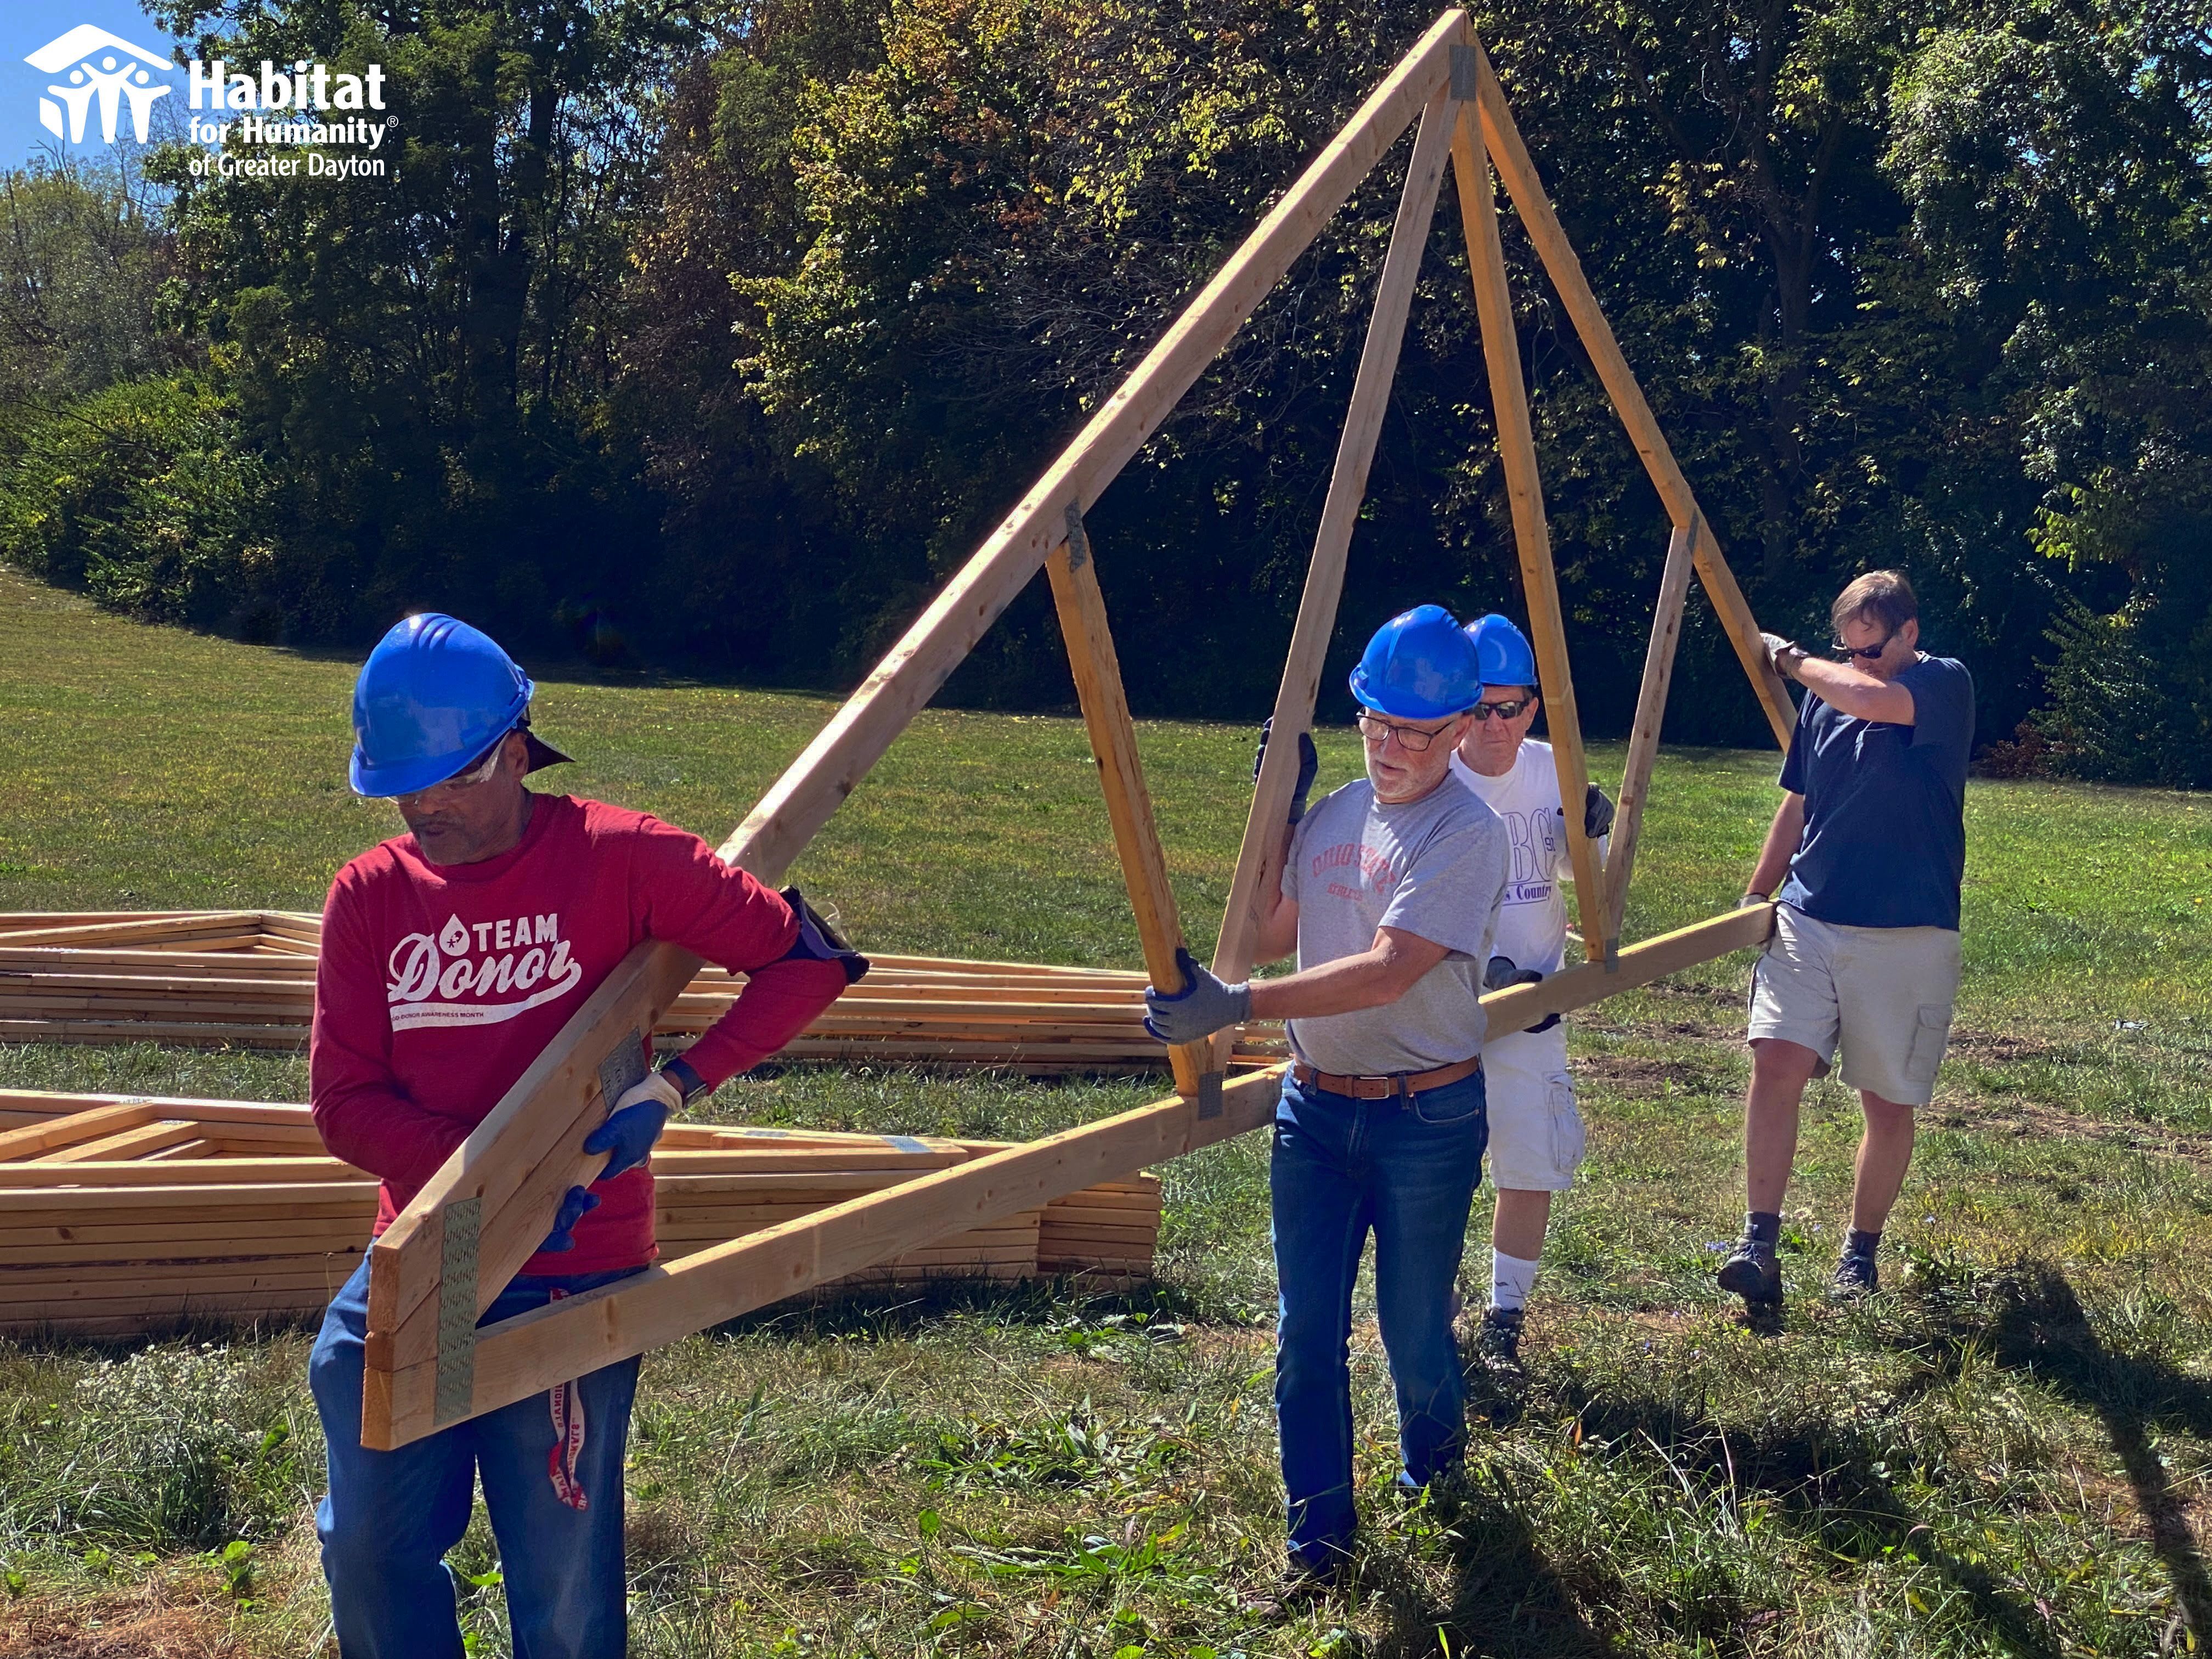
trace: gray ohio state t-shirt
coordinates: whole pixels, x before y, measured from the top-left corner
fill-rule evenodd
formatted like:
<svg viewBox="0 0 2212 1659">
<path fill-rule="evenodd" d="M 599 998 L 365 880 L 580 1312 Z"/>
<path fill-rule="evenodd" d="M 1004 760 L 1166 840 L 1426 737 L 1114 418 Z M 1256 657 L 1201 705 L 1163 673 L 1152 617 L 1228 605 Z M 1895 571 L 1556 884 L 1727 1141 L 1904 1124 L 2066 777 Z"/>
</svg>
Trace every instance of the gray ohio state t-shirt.
<svg viewBox="0 0 2212 1659">
<path fill-rule="evenodd" d="M 1302 969 L 1366 951 L 1385 925 L 1445 946 L 1450 953 L 1392 1004 L 1343 1014 L 1293 1020 L 1289 1026 L 1294 1051 L 1320 1071 L 1358 1076 L 1424 1071 L 1462 1061 L 1480 1052 L 1486 1027 L 1479 1000 L 1510 866 L 1510 848 L 1504 824 L 1488 805 L 1447 777 L 1425 797 L 1397 805 L 1378 803 L 1364 777 L 1334 791 L 1306 815 L 1294 836 L 1282 882 L 1283 895 L 1298 904 L 1297 965 Z"/>
</svg>

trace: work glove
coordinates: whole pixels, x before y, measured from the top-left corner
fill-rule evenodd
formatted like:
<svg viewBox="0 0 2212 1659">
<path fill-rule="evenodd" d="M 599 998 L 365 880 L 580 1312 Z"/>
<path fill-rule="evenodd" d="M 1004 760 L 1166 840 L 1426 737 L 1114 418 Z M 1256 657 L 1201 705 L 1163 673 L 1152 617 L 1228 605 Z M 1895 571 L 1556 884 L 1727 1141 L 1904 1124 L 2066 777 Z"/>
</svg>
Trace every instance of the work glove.
<svg viewBox="0 0 2212 1659">
<path fill-rule="evenodd" d="M 1753 891 L 1747 891 L 1739 901 L 1735 908 L 1741 909 L 1770 902 L 1770 896 Z"/>
<path fill-rule="evenodd" d="M 1146 1030 L 1158 1040 L 1174 1046 L 1195 1042 L 1226 1027 L 1240 1024 L 1249 1018 L 1251 993 L 1249 982 L 1229 985 L 1195 962 L 1186 947 L 1177 947 L 1176 961 L 1184 980 L 1184 989 L 1170 995 L 1147 986 L 1145 994 L 1147 1013 L 1144 1022 Z"/>
<path fill-rule="evenodd" d="M 1487 962 L 1484 981 L 1484 990 L 1490 992 L 1501 991 L 1518 985 L 1540 982 L 1545 976 L 1541 972 L 1532 969 L 1522 969 L 1510 957 L 1494 954 Z"/>
<path fill-rule="evenodd" d="M 1608 834 L 1614 822 L 1615 804 L 1595 782 L 1587 784 L 1584 807 L 1584 833 L 1587 839 L 1596 840 Z"/>
<path fill-rule="evenodd" d="M 1539 970 L 1522 968 L 1510 958 L 1501 955 L 1493 955 L 1486 963 L 1483 986 L 1486 992 L 1502 991 L 1516 986 L 1540 982 L 1546 976 Z M 1554 1012 L 1539 1024 L 1526 1029 L 1532 1034 L 1550 1030 L 1559 1023 L 1559 1015 Z"/>
<path fill-rule="evenodd" d="M 602 1183 L 644 1162 L 663 1129 L 671 1113 L 681 1108 L 683 1097 L 674 1083 L 658 1071 L 650 1073 L 622 1093 L 608 1117 L 586 1137 L 581 1148 L 586 1153 L 607 1152 L 612 1154 L 597 1180 Z"/>
<path fill-rule="evenodd" d="M 781 890 L 781 895 L 799 921 L 799 934 L 783 959 L 794 958 L 836 962 L 844 971 L 848 985 L 857 982 L 870 970 L 870 960 L 850 945 L 835 924 L 811 906 L 796 884 Z"/>
<path fill-rule="evenodd" d="M 599 1206 L 601 1199 L 581 1186 L 571 1186 L 564 1196 L 556 1216 L 552 1231 L 540 1247 L 541 1252 L 560 1253 L 574 1249 L 573 1229 L 584 1215 Z"/>
<path fill-rule="evenodd" d="M 1298 769 L 1286 822 L 1296 825 L 1307 812 L 1310 792 L 1317 775 L 1318 756 L 1310 732 L 1301 731 L 1298 738 Z M 1255 785 L 1259 778 L 1271 735 L 1272 716 L 1262 723 L 1254 763 L 1253 775 Z"/>
<path fill-rule="evenodd" d="M 1781 660 L 1784 653 L 1796 652 L 1803 654 L 1795 641 L 1777 635 L 1762 631 L 1759 637 L 1770 664 L 1778 674 L 1789 678 Z"/>
</svg>

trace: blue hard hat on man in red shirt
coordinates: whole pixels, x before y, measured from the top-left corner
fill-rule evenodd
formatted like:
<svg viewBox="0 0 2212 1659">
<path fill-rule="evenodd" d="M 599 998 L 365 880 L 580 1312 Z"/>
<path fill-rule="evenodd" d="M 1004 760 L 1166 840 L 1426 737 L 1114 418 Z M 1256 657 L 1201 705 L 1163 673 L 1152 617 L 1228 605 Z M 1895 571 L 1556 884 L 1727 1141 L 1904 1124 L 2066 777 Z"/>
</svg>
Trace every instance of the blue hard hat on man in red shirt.
<svg viewBox="0 0 2212 1659">
<path fill-rule="evenodd" d="M 1480 682 L 1486 686 L 1539 686 L 1538 674 L 1532 647 L 1523 633 L 1507 617 L 1493 612 L 1468 625 L 1466 631 L 1476 647 Z"/>
<path fill-rule="evenodd" d="M 373 650 L 357 680 L 352 708 L 356 739 L 349 770 L 351 787 L 364 797 L 390 797 L 416 793 L 455 776 L 484 759 L 495 744 L 520 727 L 529 747 L 530 770 L 570 759 L 528 731 L 528 712 L 535 685 L 497 643 L 472 626 L 442 613 L 423 613 L 397 623 Z"/>
<path fill-rule="evenodd" d="M 1458 714 L 1480 701 L 1481 683 L 1474 642 L 1447 611 L 1435 605 L 1422 605 L 1391 618 L 1374 635 L 1350 678 L 1350 690 L 1361 704 L 1382 714 L 1401 720 L 1427 720 Z"/>
</svg>

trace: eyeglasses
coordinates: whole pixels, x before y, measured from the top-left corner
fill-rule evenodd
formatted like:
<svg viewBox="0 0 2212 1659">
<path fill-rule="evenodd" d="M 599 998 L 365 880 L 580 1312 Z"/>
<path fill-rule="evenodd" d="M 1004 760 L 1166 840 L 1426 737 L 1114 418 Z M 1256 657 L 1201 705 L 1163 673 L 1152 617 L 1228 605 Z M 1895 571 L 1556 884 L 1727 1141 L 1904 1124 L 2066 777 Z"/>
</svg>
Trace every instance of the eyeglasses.
<svg viewBox="0 0 2212 1659">
<path fill-rule="evenodd" d="M 1871 660 L 1880 658 L 1896 635 L 1893 631 L 1875 645 L 1864 647 L 1851 647 L 1839 641 L 1832 641 L 1830 648 L 1832 653 L 1844 657 Z"/>
<path fill-rule="evenodd" d="M 502 753 L 506 732 L 493 743 L 481 762 L 471 769 L 417 791 L 407 792 L 397 799 L 409 800 L 419 799 L 439 791 L 463 789 L 477 786 L 489 781 L 497 768 Z"/>
<path fill-rule="evenodd" d="M 1477 703 L 1471 711 L 1477 722 L 1486 722 L 1494 715 L 1502 720 L 1509 721 L 1516 719 L 1532 706 L 1534 701 L 1534 696 L 1495 702 L 1485 702 Z"/>
<path fill-rule="evenodd" d="M 1425 752 L 1445 728 L 1426 729 L 1395 723 L 1371 714 L 1362 714 L 1356 722 L 1367 742 L 1378 744 L 1395 736 L 1401 749 L 1409 753 Z"/>
</svg>

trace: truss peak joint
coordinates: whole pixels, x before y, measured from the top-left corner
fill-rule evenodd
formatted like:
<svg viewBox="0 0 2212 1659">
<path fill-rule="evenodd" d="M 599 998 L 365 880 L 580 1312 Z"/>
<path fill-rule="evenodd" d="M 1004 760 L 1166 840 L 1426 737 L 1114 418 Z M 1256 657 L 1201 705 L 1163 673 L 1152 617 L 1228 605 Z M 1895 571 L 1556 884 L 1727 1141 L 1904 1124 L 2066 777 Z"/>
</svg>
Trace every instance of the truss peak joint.
<svg viewBox="0 0 2212 1659">
<path fill-rule="evenodd" d="M 1449 49 L 1449 97 L 1456 102 L 1471 103 L 1477 101 L 1479 90 L 1480 53 L 1474 46 L 1455 44 Z"/>
</svg>

